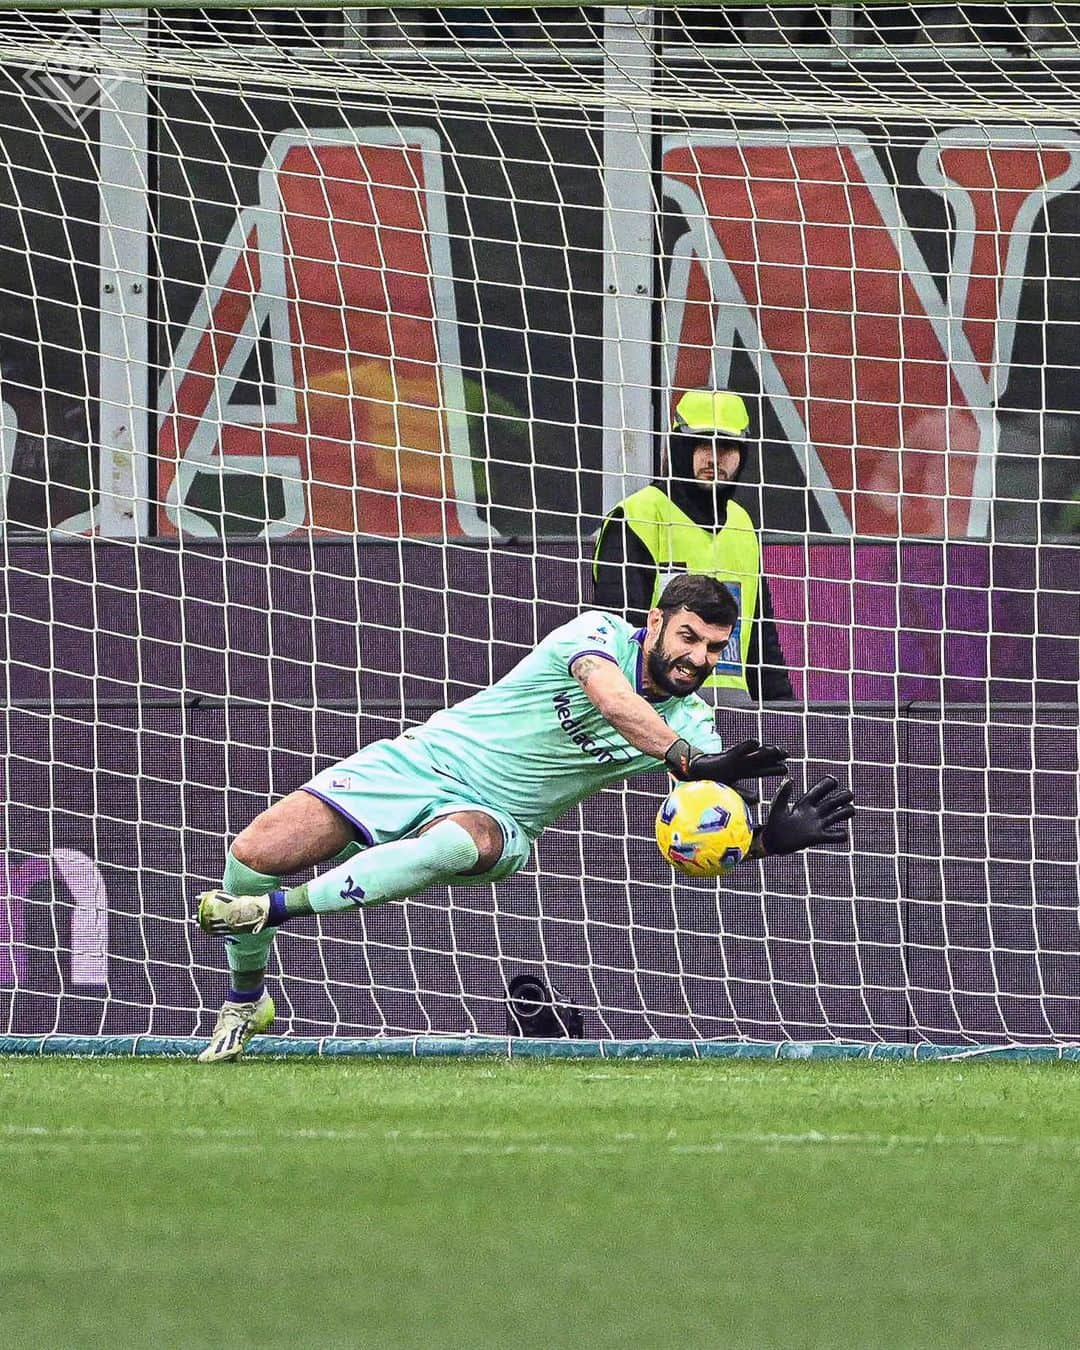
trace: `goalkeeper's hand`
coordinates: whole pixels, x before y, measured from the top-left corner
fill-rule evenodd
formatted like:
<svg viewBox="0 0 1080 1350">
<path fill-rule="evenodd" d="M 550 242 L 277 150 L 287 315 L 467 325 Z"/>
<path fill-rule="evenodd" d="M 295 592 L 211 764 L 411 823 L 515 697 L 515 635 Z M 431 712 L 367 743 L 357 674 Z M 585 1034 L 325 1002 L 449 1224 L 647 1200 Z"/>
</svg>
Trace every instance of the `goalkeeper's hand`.
<svg viewBox="0 0 1080 1350">
<path fill-rule="evenodd" d="M 696 750 L 684 739 L 677 739 L 665 753 L 665 762 L 674 777 L 683 781 L 704 779 L 735 786 L 743 779 L 778 776 L 787 773 L 787 752 L 775 746 L 764 746 L 753 740 L 747 740 L 726 751 L 716 752 Z M 759 799 L 752 791 L 736 788 L 751 805 Z"/>
<path fill-rule="evenodd" d="M 789 778 L 781 784 L 770 806 L 765 823 L 756 830 L 750 856 L 770 856 L 791 854 L 810 847 L 848 841 L 847 821 L 855 815 L 852 791 L 840 788 L 837 778 L 826 776 L 813 785 L 801 798 L 792 803 L 793 783 Z"/>
</svg>

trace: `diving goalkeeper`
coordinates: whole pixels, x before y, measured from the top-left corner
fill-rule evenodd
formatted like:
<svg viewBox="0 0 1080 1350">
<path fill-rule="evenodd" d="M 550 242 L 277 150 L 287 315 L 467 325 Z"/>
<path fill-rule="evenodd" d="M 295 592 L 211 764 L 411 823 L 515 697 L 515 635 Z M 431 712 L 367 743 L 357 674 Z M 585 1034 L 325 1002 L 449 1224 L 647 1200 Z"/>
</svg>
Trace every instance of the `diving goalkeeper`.
<svg viewBox="0 0 1080 1350">
<path fill-rule="evenodd" d="M 238 835 L 229 850 L 221 889 L 198 896 L 198 922 L 206 933 L 225 935 L 231 987 L 201 1062 L 238 1059 L 252 1034 L 269 1029 L 276 1009 L 264 983 L 274 930 L 295 918 L 400 900 L 435 884 L 494 883 L 523 868 L 537 835 L 570 807 L 610 784 L 665 766 L 676 779 L 708 779 L 732 785 L 787 774 L 786 751 L 749 740 L 726 750 L 713 729 L 714 712 L 695 692 L 710 674 L 739 618 L 728 588 L 708 576 L 682 575 L 669 582 L 641 630 L 608 613 L 589 611 L 554 631 L 501 680 L 395 739 L 375 742 L 316 776 L 262 813 Z M 793 803 L 790 780 L 781 785 L 749 853 L 759 858 L 846 840 L 853 795 L 826 776 Z M 331 868 L 305 884 L 284 889 L 281 879 L 328 861 Z"/>
</svg>

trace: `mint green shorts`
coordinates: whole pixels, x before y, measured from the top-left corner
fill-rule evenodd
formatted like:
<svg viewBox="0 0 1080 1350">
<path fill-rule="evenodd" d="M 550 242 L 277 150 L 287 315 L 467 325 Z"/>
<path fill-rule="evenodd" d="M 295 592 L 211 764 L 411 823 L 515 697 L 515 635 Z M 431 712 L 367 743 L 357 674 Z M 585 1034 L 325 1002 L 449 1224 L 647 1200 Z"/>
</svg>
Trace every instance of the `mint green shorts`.
<svg viewBox="0 0 1080 1350">
<path fill-rule="evenodd" d="M 532 843 L 513 817 L 479 800 L 475 791 L 435 765 L 421 743 L 407 734 L 394 739 L 375 742 L 314 776 L 302 789 L 324 801 L 356 828 L 360 841 L 366 848 L 412 836 L 432 821 L 455 812 L 470 810 L 482 812 L 497 822 L 503 834 L 503 853 L 498 863 L 487 872 L 460 876 L 462 883 L 486 883 L 498 881 L 519 871 L 529 859 Z"/>
</svg>

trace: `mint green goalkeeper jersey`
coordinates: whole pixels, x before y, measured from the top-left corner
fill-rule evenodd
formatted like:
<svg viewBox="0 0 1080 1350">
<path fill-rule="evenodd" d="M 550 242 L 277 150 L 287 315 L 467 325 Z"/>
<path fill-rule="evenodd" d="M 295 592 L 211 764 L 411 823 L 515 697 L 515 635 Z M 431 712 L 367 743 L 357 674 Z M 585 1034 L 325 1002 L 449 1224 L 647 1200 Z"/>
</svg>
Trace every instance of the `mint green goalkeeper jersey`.
<svg viewBox="0 0 1080 1350">
<path fill-rule="evenodd" d="M 617 664 L 637 692 L 645 696 L 642 670 L 644 629 L 635 631 L 627 621 L 608 613 L 589 611 L 552 632 L 502 679 L 461 703 L 433 715 L 427 723 L 405 734 L 425 747 L 435 766 L 476 791 L 477 799 L 510 814 L 533 839 L 567 809 L 606 786 L 662 766 L 662 762 L 637 750 L 604 718 L 569 671 L 581 655 L 591 654 Z M 713 729 L 713 710 L 695 695 L 649 702 L 674 732 L 701 749 L 722 749 L 722 741 Z"/>
</svg>

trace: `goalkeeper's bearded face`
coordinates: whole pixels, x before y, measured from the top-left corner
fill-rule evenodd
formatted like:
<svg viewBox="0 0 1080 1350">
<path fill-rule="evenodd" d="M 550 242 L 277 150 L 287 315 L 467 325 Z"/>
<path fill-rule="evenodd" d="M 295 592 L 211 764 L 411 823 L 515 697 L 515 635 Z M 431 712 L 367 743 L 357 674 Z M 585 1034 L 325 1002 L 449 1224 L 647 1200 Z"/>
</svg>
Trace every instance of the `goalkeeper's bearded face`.
<svg viewBox="0 0 1080 1350">
<path fill-rule="evenodd" d="M 685 697 L 697 691 L 712 672 L 732 631 L 731 626 L 709 624 L 685 608 L 665 616 L 658 608 L 649 614 L 644 647 L 646 672 L 650 683 L 666 696 Z"/>
</svg>

